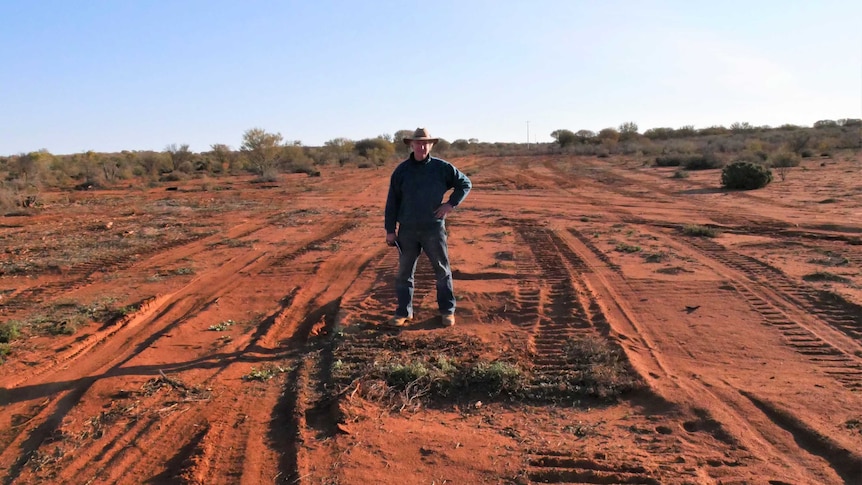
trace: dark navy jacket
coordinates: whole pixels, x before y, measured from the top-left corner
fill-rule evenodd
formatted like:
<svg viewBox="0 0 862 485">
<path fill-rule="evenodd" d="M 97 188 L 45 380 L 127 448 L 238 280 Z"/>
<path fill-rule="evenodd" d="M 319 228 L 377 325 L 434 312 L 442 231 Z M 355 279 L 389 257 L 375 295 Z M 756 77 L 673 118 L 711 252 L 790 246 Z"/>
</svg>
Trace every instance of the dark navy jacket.
<svg viewBox="0 0 862 485">
<path fill-rule="evenodd" d="M 454 189 L 447 202 L 454 207 L 462 202 L 472 187 L 470 179 L 447 161 L 430 156 L 423 160 L 417 161 L 412 153 L 410 158 L 400 163 L 391 175 L 390 185 L 385 210 L 385 228 L 387 233 L 396 233 L 396 223 L 403 229 L 423 229 L 443 225 L 445 220 L 434 217 L 434 212 L 443 203 L 443 198 L 448 190 Z"/>
</svg>

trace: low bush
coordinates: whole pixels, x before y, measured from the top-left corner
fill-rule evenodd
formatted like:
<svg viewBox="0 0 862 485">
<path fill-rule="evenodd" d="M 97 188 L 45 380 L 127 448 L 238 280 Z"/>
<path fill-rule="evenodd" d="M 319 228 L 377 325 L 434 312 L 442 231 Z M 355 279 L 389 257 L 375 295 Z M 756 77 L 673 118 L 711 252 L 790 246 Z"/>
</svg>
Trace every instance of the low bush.
<svg viewBox="0 0 862 485">
<path fill-rule="evenodd" d="M 4 363 L 4 358 L 11 353 L 11 347 L 9 344 L 5 343 L 0 343 L 0 364 Z"/>
<path fill-rule="evenodd" d="M 773 179 L 771 170 L 761 165 L 745 161 L 736 161 L 727 166 L 722 170 L 721 181 L 721 185 L 727 189 L 738 190 L 752 190 L 762 188 L 768 185 Z"/>
<path fill-rule="evenodd" d="M 659 167 L 677 167 L 683 165 L 684 161 L 691 157 L 693 155 L 677 154 L 671 155 L 665 155 L 657 157 L 656 156 L 655 165 Z"/>
<path fill-rule="evenodd" d="M 459 363 L 443 356 L 432 359 L 418 359 L 406 363 L 392 362 L 378 368 L 377 373 L 393 390 L 413 392 L 418 395 L 432 397 L 446 397 L 456 391 L 493 397 L 501 395 L 515 395 L 521 391 L 525 383 L 523 372 L 516 366 L 503 362 L 478 361 L 472 364 Z"/>
<path fill-rule="evenodd" d="M 800 166 L 800 158 L 796 154 L 789 152 L 779 152 L 774 154 L 769 157 L 770 166 L 774 168 L 795 167 Z"/>
<path fill-rule="evenodd" d="M 705 170 L 722 168 L 724 164 L 714 153 L 706 153 L 692 158 L 683 163 L 683 167 L 687 170 Z"/>
<path fill-rule="evenodd" d="M 18 322 L 14 321 L 10 321 L 8 322 L 0 323 L 0 343 L 7 344 L 20 337 L 20 326 Z"/>
<path fill-rule="evenodd" d="M 516 366 L 503 362 L 492 362 L 480 361 L 475 365 L 466 369 L 461 387 L 472 392 L 481 392 L 490 396 L 507 395 L 514 395 L 520 392 L 526 382 L 523 372 Z"/>
<path fill-rule="evenodd" d="M 693 224 L 689 224 L 684 226 L 682 230 L 683 234 L 687 236 L 698 237 L 708 237 L 712 238 L 717 236 L 718 232 L 716 229 L 705 226 L 697 225 Z"/>
<path fill-rule="evenodd" d="M 825 271 L 817 271 L 817 272 L 805 275 L 801 278 L 805 281 L 812 282 L 828 282 L 847 283 L 850 281 L 848 278 Z"/>
<path fill-rule="evenodd" d="M 687 170 L 701 170 L 722 168 L 723 163 L 714 153 L 704 153 L 702 154 L 673 154 L 660 156 L 656 158 L 656 166 L 663 167 L 682 167 Z"/>
</svg>

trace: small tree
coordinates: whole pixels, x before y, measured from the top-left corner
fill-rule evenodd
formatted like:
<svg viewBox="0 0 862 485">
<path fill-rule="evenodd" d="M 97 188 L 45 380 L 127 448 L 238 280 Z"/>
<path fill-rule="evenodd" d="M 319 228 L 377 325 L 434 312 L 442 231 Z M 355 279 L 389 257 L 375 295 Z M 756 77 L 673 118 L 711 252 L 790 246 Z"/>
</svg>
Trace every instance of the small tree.
<svg viewBox="0 0 862 485">
<path fill-rule="evenodd" d="M 337 138 L 324 142 L 324 153 L 326 158 L 335 162 L 341 167 L 351 160 L 353 151 L 355 146 L 354 142 L 345 138 Z"/>
<path fill-rule="evenodd" d="M 15 163 L 10 167 L 23 181 L 25 185 L 36 185 L 40 182 L 45 170 L 50 164 L 54 157 L 46 150 L 43 149 L 38 151 L 22 154 L 13 160 Z"/>
<path fill-rule="evenodd" d="M 577 136 L 579 142 L 584 144 L 589 143 L 593 143 L 596 138 L 596 133 L 590 130 L 583 129 L 578 131 L 574 134 Z"/>
<path fill-rule="evenodd" d="M 599 131 L 597 138 L 601 140 L 602 143 L 606 143 L 611 142 L 616 143 L 620 138 L 620 133 L 618 130 L 608 127 L 610 128 L 605 128 Z"/>
<path fill-rule="evenodd" d="M 222 144 L 213 144 L 211 147 L 211 155 L 215 162 L 218 168 L 216 171 L 221 172 L 227 170 L 235 164 L 236 155 L 235 155 L 228 145 Z"/>
<path fill-rule="evenodd" d="M 577 143 L 578 137 L 575 133 L 569 130 L 565 129 L 560 129 L 552 132 L 550 137 L 554 138 L 561 148 Z"/>
<path fill-rule="evenodd" d="M 180 170 L 180 167 L 190 165 L 194 155 L 190 150 L 188 144 L 180 145 L 178 148 L 176 144 L 170 144 L 165 149 L 165 151 L 169 157 L 173 170 L 176 171 Z"/>
<path fill-rule="evenodd" d="M 634 122 L 624 122 L 619 127 L 619 139 L 622 141 L 628 141 L 637 138 L 638 134 L 638 125 Z"/>
<path fill-rule="evenodd" d="M 456 139 L 452 144 L 452 148 L 461 151 L 467 150 L 468 149 L 470 144 L 467 140 L 463 139 Z"/>
<path fill-rule="evenodd" d="M 801 132 L 791 135 L 787 143 L 789 150 L 797 155 L 801 155 L 806 148 L 811 138 L 810 134 L 806 132 Z"/>
<path fill-rule="evenodd" d="M 265 176 L 263 175 L 271 174 L 278 162 L 281 152 L 283 136 L 279 133 L 267 133 L 263 128 L 253 128 L 246 131 L 243 136 L 243 142 L 241 147 L 241 151 L 247 158 L 253 171 L 258 175 Z"/>
<path fill-rule="evenodd" d="M 369 138 L 361 140 L 355 143 L 354 148 L 359 156 L 371 159 L 372 158 L 376 158 L 382 155 L 386 157 L 395 153 L 394 145 L 389 141 L 383 138 L 378 137 L 376 138 Z"/>
<path fill-rule="evenodd" d="M 756 128 L 747 122 L 736 122 L 730 125 L 730 131 L 734 133 L 744 133 L 753 132 Z"/>
<path fill-rule="evenodd" d="M 407 137 L 412 136 L 414 130 L 407 130 L 403 129 L 395 132 L 392 138 L 392 142 L 397 145 L 406 146 L 403 142 L 404 138 Z"/>
<path fill-rule="evenodd" d="M 675 137 L 675 131 L 673 128 L 665 127 L 659 127 L 657 128 L 652 128 L 648 129 L 644 132 L 644 136 L 649 139 L 654 140 L 665 140 L 670 139 Z"/>
</svg>

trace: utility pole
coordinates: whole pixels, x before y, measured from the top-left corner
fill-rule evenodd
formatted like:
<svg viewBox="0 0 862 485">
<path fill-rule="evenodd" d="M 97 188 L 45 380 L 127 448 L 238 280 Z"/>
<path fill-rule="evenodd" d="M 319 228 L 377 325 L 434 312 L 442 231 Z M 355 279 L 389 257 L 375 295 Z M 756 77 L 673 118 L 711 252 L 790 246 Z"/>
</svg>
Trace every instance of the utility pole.
<svg viewBox="0 0 862 485">
<path fill-rule="evenodd" d="M 529 151 L 530 147 L 530 140 L 529 121 L 526 121 L 527 135 L 527 148 Z"/>
</svg>

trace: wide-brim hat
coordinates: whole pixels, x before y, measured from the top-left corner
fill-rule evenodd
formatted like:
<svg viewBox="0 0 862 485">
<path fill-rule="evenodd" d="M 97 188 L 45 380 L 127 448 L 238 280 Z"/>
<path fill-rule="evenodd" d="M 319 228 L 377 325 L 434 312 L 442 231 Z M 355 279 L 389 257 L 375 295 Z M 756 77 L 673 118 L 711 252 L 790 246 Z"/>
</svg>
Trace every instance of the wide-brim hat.
<svg viewBox="0 0 862 485">
<path fill-rule="evenodd" d="M 403 138 L 403 142 L 408 145 L 413 141 L 419 140 L 420 141 L 428 141 L 434 143 L 438 142 L 440 140 L 437 138 L 430 137 L 426 129 L 424 128 L 417 128 L 414 132 L 412 136 L 407 136 Z"/>
</svg>

